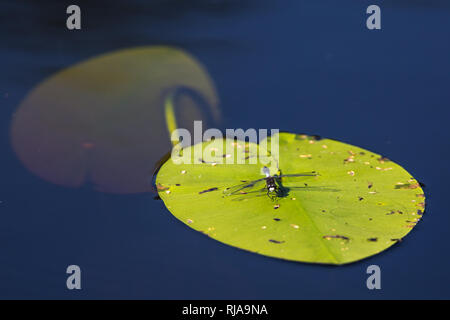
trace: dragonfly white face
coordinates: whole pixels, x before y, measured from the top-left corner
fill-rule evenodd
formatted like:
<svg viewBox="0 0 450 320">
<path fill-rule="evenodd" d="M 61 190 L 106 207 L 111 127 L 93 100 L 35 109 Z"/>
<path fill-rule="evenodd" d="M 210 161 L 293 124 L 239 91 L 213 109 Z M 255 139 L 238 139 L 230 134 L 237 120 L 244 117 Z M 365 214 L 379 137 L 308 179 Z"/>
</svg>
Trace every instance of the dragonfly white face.
<svg viewBox="0 0 450 320">
<path fill-rule="evenodd" d="M 264 166 L 262 170 L 263 172 L 266 176 L 267 177 L 271 176 L 270 175 L 270 171 L 269 168 L 268 168 Z"/>
</svg>

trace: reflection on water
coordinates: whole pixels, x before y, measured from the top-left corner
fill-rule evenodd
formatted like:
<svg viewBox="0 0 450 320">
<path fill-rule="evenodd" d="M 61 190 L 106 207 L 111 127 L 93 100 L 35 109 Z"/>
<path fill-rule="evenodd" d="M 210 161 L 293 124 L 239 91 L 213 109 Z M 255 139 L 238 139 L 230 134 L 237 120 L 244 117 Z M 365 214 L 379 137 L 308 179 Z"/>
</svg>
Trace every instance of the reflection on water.
<svg viewBox="0 0 450 320">
<path fill-rule="evenodd" d="M 23 101 L 14 115 L 11 130 L 12 145 L 17 155 L 27 168 L 40 177 L 55 184 L 76 187 L 88 182 L 93 184 L 98 191 L 117 193 L 133 193 L 150 191 L 152 170 L 162 155 L 170 150 L 170 141 L 163 110 L 164 100 L 169 92 L 181 87 L 195 93 L 209 110 L 202 110 L 194 96 L 183 95 L 177 99 L 176 104 L 179 125 L 187 128 L 195 120 L 204 119 L 202 114 L 209 114 L 216 122 L 219 118 L 218 101 L 213 83 L 204 68 L 193 58 L 184 52 L 173 48 L 160 46 L 156 47 L 142 47 L 118 51 L 93 58 L 55 74 L 38 85 Z"/>
</svg>

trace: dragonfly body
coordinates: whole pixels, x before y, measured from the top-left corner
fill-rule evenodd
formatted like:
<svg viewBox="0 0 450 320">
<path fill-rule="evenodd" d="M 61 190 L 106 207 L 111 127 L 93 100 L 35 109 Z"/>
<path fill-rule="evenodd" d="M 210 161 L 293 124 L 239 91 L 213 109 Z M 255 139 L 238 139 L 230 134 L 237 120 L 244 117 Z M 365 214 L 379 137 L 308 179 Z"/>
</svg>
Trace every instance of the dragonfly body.
<svg viewBox="0 0 450 320">
<path fill-rule="evenodd" d="M 276 191 L 277 187 L 277 185 L 275 181 L 275 178 L 273 177 L 269 177 L 267 178 L 266 179 L 266 186 L 269 192 L 273 192 Z"/>
<path fill-rule="evenodd" d="M 278 189 L 278 186 L 276 182 L 275 176 L 271 176 L 270 174 L 270 170 L 266 167 L 263 168 L 263 172 L 266 176 L 265 179 L 267 191 L 267 194 L 270 198 L 270 194 L 275 192 L 275 195 Z"/>
</svg>

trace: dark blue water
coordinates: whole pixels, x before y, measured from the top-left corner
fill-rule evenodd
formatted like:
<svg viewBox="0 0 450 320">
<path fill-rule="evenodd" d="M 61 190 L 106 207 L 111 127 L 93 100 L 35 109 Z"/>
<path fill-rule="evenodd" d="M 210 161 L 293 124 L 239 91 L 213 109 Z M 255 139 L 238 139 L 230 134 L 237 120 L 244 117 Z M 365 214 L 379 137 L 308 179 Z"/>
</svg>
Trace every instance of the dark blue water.
<svg viewBox="0 0 450 320">
<path fill-rule="evenodd" d="M 65 29 L 65 9 L 70 3 L 3 1 L 0 5 L 0 236 L 0 298 L 218 298 L 222 299 L 377 298 L 450 298 L 450 210 L 448 205 L 450 148 L 448 122 L 450 113 L 450 4 L 446 1 L 378 1 L 382 9 L 382 31 L 368 31 L 365 26 L 365 10 L 372 1 L 255 1 L 135 1 L 120 5 L 78 3 L 82 9 L 82 31 L 70 32 Z M 76 189 L 58 186 L 41 180 L 23 166 L 12 151 L 9 136 L 11 117 L 26 93 L 48 76 L 87 58 L 121 48 L 154 44 L 174 45 L 188 51 L 204 64 L 217 86 L 226 128 L 279 128 L 286 131 L 311 133 L 351 143 L 384 155 L 402 165 L 415 177 L 426 185 L 427 205 L 424 218 L 404 241 L 381 254 L 344 267 L 329 267 L 288 262 L 264 257 L 226 246 L 188 228 L 171 216 L 161 201 L 154 201 L 150 195 L 117 195 L 94 192 L 88 186 Z M 65 268 L 75 263 L 82 268 L 82 291 L 67 291 Z M 380 265 L 382 273 L 382 290 L 370 291 L 366 288 L 366 267 L 372 264 Z"/>
</svg>

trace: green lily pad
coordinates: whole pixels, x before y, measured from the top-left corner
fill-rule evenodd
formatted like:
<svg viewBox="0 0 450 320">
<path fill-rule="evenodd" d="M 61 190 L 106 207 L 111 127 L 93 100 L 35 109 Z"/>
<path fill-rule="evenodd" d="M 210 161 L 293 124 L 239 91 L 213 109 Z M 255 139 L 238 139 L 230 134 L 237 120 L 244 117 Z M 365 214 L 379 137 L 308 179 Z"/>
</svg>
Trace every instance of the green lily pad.
<svg viewBox="0 0 450 320">
<path fill-rule="evenodd" d="M 419 221 L 424 210 L 425 198 L 418 181 L 399 165 L 379 155 L 355 146 L 328 139 L 318 139 L 311 136 L 279 133 L 279 158 L 274 160 L 273 155 L 254 144 L 231 140 L 213 141 L 233 146 L 234 156 L 224 150 L 223 154 L 208 142 L 182 149 L 198 163 L 190 164 L 176 164 L 170 158 L 161 168 L 155 180 L 160 197 L 173 215 L 190 227 L 226 244 L 271 257 L 304 262 L 330 264 L 346 264 L 377 254 L 401 240 Z M 264 177 L 261 170 L 268 159 L 277 164 L 282 174 L 292 174 L 316 171 L 317 176 L 287 177 L 281 179 L 283 194 L 272 200 L 262 191 L 254 187 L 230 194 L 227 190 L 233 186 Z M 254 164 L 225 164 L 226 159 L 246 161 L 254 160 Z M 209 154 L 200 159 L 195 159 L 194 148 L 199 148 Z M 258 150 L 267 158 L 255 159 Z M 270 174 L 276 174 L 273 166 Z"/>
</svg>

